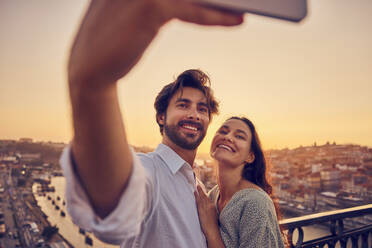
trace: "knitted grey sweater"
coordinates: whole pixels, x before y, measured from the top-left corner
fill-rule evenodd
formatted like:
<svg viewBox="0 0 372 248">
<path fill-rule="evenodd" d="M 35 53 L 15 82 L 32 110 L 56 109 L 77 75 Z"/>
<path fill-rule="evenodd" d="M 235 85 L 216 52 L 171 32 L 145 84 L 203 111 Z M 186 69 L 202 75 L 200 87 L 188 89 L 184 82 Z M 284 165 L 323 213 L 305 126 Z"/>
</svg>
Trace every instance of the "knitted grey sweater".
<svg viewBox="0 0 372 248">
<path fill-rule="evenodd" d="M 248 188 L 239 191 L 233 195 L 232 199 L 227 204 L 219 215 L 220 232 L 226 248 L 283 248 L 284 246 L 273 203 L 270 197 L 263 190 L 252 188 Z M 209 193 L 209 197 L 217 205 L 217 201 L 219 197 L 219 189 L 217 184 Z"/>
</svg>

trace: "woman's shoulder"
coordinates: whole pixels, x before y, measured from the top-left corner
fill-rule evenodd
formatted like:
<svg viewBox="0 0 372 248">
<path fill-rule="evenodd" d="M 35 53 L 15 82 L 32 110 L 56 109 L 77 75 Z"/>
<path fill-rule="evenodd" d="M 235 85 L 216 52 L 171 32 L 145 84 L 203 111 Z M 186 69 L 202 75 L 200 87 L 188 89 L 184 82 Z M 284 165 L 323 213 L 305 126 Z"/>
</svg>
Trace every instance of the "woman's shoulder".
<svg viewBox="0 0 372 248">
<path fill-rule="evenodd" d="M 256 212 L 257 211 L 261 211 L 265 209 L 273 210 L 273 203 L 270 197 L 266 192 L 261 189 L 251 188 L 246 188 L 241 190 L 236 193 L 235 194 L 232 199 L 232 203 L 235 205 L 239 205 L 242 209 L 244 209 Z"/>
<path fill-rule="evenodd" d="M 236 196 L 240 199 L 244 200 L 248 199 L 252 199 L 263 200 L 263 201 L 268 200 L 272 201 L 271 200 L 270 196 L 263 190 L 259 188 L 255 188 L 249 187 L 248 188 L 244 188 L 240 190 L 235 193 L 234 197 Z"/>
</svg>

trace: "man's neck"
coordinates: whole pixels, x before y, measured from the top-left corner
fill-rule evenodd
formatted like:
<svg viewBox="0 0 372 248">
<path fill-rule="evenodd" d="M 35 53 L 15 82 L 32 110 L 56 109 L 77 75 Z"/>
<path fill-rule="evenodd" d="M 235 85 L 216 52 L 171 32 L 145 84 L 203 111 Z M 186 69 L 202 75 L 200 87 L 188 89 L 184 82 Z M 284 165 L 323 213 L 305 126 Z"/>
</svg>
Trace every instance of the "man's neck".
<svg viewBox="0 0 372 248">
<path fill-rule="evenodd" d="M 192 167 L 194 166 L 194 162 L 196 155 L 197 149 L 193 150 L 184 149 L 180 147 L 172 142 L 163 139 L 162 143 L 165 145 L 166 145 L 172 149 L 175 152 Z"/>
</svg>

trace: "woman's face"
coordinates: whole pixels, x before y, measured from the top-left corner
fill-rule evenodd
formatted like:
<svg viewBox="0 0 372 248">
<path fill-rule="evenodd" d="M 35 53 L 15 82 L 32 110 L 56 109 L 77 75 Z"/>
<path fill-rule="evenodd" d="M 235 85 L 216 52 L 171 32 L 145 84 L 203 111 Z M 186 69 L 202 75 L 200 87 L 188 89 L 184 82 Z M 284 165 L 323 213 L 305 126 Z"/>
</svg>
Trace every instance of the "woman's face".
<svg viewBox="0 0 372 248">
<path fill-rule="evenodd" d="M 251 144 L 252 134 L 249 128 L 243 121 L 235 119 L 230 119 L 225 122 L 218 130 L 215 135 L 212 142 L 211 149 L 211 156 L 218 161 L 236 167 L 246 163 L 247 162 L 251 163 L 254 159 L 254 155 L 251 151 Z"/>
</svg>

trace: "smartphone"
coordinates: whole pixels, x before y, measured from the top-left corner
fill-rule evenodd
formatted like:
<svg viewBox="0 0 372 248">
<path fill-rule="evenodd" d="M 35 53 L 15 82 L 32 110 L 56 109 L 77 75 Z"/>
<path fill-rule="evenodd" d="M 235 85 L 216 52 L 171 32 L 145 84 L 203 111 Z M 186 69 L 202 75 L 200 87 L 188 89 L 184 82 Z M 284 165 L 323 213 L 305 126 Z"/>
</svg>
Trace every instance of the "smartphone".
<svg viewBox="0 0 372 248">
<path fill-rule="evenodd" d="M 294 22 L 298 22 L 305 18 L 307 14 L 307 0 L 197 0 L 196 2 L 209 6 L 219 8 L 225 9 L 231 11 L 242 13 L 247 12 L 260 15 L 276 18 L 282 19 Z"/>
</svg>

